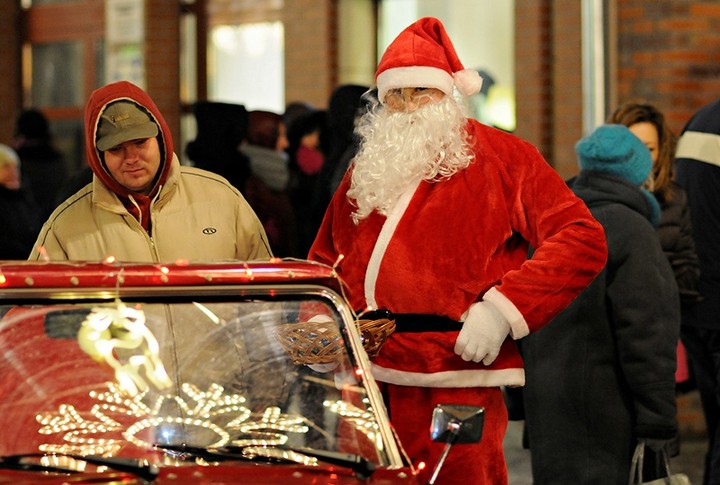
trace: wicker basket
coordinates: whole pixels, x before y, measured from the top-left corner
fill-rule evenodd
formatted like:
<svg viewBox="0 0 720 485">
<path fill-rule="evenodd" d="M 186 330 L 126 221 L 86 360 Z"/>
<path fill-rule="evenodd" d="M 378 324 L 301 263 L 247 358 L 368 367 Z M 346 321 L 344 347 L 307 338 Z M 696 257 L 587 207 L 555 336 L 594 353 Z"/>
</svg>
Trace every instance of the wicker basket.
<svg viewBox="0 0 720 485">
<path fill-rule="evenodd" d="M 337 361 L 337 355 L 343 351 L 343 345 L 335 324 L 331 322 L 300 322 L 295 324 L 287 324 L 280 327 L 276 335 L 281 346 L 291 357 L 294 363 L 307 365 L 331 363 Z M 379 319 L 377 320 L 360 320 L 356 321 L 362 337 L 363 346 L 370 357 L 376 356 L 384 342 L 395 329 L 395 320 Z"/>
</svg>

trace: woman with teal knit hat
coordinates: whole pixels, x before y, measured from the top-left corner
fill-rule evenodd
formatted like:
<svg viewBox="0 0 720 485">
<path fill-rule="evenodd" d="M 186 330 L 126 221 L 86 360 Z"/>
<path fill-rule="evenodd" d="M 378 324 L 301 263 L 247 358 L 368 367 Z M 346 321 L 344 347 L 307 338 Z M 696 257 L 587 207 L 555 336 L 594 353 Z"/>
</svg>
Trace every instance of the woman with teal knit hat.
<svg viewBox="0 0 720 485">
<path fill-rule="evenodd" d="M 623 125 L 608 124 L 599 127 L 576 144 L 580 172 L 571 185 L 573 190 L 586 203 L 592 214 L 604 227 L 608 250 L 608 264 L 591 285 L 547 326 L 522 340 L 522 350 L 526 365 L 525 410 L 534 484 L 579 483 L 627 484 L 634 450 L 638 441 L 646 442 L 646 456 L 662 448 L 677 435 L 675 388 L 676 344 L 680 327 L 679 300 L 673 272 L 661 248 L 654 228 L 659 216 L 659 206 L 653 195 L 641 187 L 652 169 L 651 155 L 645 145 Z"/>
</svg>

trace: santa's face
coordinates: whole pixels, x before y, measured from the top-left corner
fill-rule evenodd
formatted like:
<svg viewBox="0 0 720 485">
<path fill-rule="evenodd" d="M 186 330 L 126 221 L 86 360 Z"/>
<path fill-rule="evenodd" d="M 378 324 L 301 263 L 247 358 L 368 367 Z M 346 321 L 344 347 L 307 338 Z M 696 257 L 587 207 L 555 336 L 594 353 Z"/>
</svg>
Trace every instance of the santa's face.
<svg viewBox="0 0 720 485">
<path fill-rule="evenodd" d="M 385 96 L 385 104 L 390 111 L 397 112 L 412 112 L 425 105 L 442 99 L 446 94 L 440 90 L 435 88 L 415 87 L 409 87 L 407 88 L 390 89 Z"/>
<path fill-rule="evenodd" d="M 417 106 L 411 106 L 414 100 L 403 95 L 405 109 L 399 110 L 389 104 L 401 100 L 385 97 L 387 104 L 369 111 L 360 121 L 357 132 L 361 139 L 360 149 L 354 160 L 352 176 L 348 197 L 357 208 L 353 216 L 357 222 L 376 210 L 383 214 L 388 214 L 405 191 L 410 189 L 422 180 L 439 181 L 449 177 L 469 164 L 473 156 L 467 144 L 465 128 L 467 120 L 463 111 L 454 98 L 434 89 L 434 93 L 417 93 L 415 99 Z"/>
</svg>

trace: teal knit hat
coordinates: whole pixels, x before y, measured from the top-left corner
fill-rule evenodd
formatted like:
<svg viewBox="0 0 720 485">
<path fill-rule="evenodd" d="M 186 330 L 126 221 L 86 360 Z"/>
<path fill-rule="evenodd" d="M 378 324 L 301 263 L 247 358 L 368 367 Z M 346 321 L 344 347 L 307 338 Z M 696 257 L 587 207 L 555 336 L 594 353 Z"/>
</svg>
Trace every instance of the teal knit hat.
<svg viewBox="0 0 720 485">
<path fill-rule="evenodd" d="M 613 174 L 622 178 L 635 185 L 641 185 L 649 176 L 653 163 L 649 149 L 626 126 L 617 124 L 606 124 L 597 128 L 589 135 L 581 139 L 575 146 L 579 165 L 582 170 L 591 170 Z"/>
</svg>

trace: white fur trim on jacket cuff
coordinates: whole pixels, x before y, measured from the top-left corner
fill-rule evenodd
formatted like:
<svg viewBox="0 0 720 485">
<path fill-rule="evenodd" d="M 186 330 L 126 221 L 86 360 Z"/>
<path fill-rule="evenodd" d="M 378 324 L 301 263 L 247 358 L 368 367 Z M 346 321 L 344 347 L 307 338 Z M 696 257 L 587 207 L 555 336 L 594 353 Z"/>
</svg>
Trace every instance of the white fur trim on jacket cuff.
<svg viewBox="0 0 720 485">
<path fill-rule="evenodd" d="M 529 334 L 529 328 L 523 316 L 513 303 L 499 291 L 494 286 L 484 294 L 482 299 L 491 303 L 501 312 L 508 322 L 510 326 L 510 336 L 515 340 L 525 337 Z"/>
</svg>

